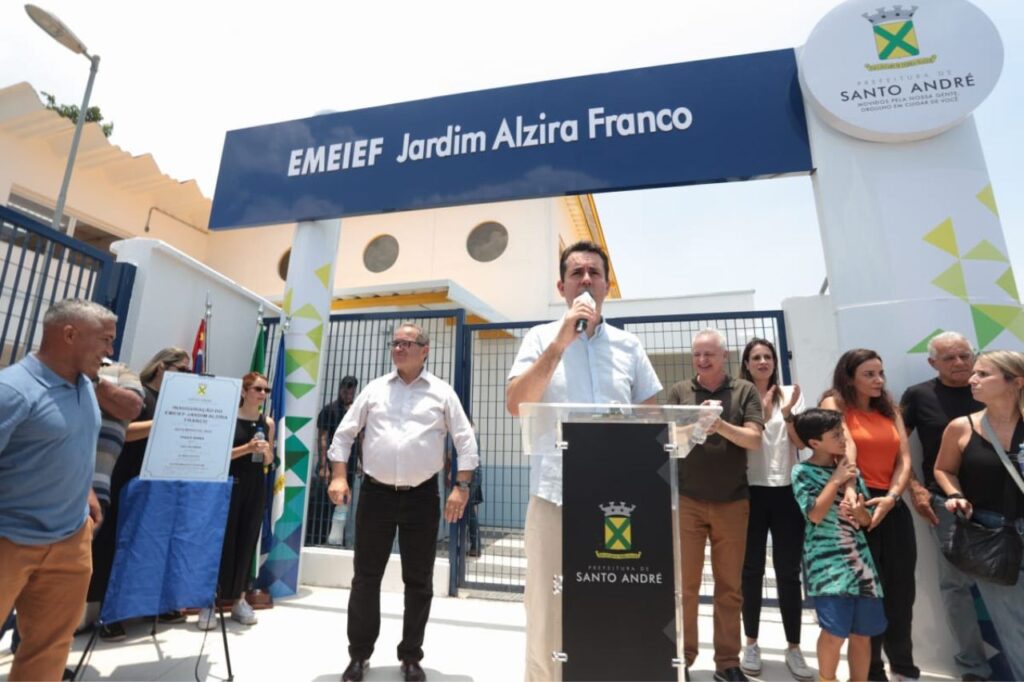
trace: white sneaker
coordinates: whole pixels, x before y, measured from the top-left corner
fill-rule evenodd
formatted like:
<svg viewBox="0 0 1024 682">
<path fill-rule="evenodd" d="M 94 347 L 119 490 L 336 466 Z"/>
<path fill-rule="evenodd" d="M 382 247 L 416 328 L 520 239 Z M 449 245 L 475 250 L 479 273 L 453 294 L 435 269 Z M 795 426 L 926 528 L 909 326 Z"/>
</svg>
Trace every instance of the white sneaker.
<svg viewBox="0 0 1024 682">
<path fill-rule="evenodd" d="M 754 676 L 760 675 L 762 670 L 761 653 L 758 644 L 744 646 L 740 665 L 741 670 L 746 674 Z"/>
<path fill-rule="evenodd" d="M 815 677 L 815 673 L 807 664 L 800 650 L 796 649 L 787 648 L 785 655 L 785 662 L 792 675 L 798 680 L 813 680 Z"/>
<path fill-rule="evenodd" d="M 216 614 L 212 608 L 206 607 L 201 609 L 198 617 L 197 626 L 199 630 L 211 630 L 217 627 Z"/>
<path fill-rule="evenodd" d="M 244 598 L 234 604 L 231 611 L 231 618 L 240 623 L 246 625 L 253 625 L 257 623 L 257 618 L 252 608 Z"/>
</svg>

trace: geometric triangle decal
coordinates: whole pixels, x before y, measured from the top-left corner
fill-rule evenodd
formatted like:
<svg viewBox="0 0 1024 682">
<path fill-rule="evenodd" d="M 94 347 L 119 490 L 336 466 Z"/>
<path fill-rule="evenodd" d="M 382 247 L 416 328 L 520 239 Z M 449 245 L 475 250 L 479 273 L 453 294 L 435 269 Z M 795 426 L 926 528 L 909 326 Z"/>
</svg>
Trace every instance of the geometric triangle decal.
<svg viewBox="0 0 1024 682">
<path fill-rule="evenodd" d="M 959 257 L 959 252 L 954 231 L 952 219 L 948 218 L 923 237 L 924 241 L 945 251 L 955 257 Z"/>
<path fill-rule="evenodd" d="M 290 433 L 295 433 L 313 419 L 309 417 L 294 417 L 290 416 L 285 419 L 286 428 Z"/>
<path fill-rule="evenodd" d="M 329 263 L 313 271 L 315 275 L 325 288 L 328 288 L 328 280 L 330 269 L 332 264 Z"/>
<path fill-rule="evenodd" d="M 291 349 L 285 351 L 286 374 L 289 375 L 300 368 L 304 368 L 311 378 L 316 379 L 318 372 L 319 358 L 320 356 L 319 351 Z"/>
<path fill-rule="evenodd" d="M 986 315 L 1004 327 L 1009 326 L 1021 312 L 1020 306 L 1007 306 L 980 304 L 974 306 Z"/>
<path fill-rule="evenodd" d="M 1004 326 L 990 317 L 980 310 L 978 306 L 970 306 L 976 334 L 979 346 L 982 350 L 1004 330 Z"/>
<path fill-rule="evenodd" d="M 312 305 L 307 303 L 294 313 L 293 317 L 312 319 L 319 321 L 322 321 L 322 317 L 316 309 Z"/>
<path fill-rule="evenodd" d="M 962 267 L 959 261 L 953 265 L 933 280 L 931 283 L 966 302 L 967 294 L 965 281 Z"/>
<path fill-rule="evenodd" d="M 322 342 L 323 330 L 323 323 L 315 327 L 306 334 L 308 338 L 312 341 L 316 348 L 320 351 Z"/>
<path fill-rule="evenodd" d="M 293 294 L 293 288 L 288 288 L 285 294 L 284 299 L 282 305 L 282 309 L 287 315 L 291 315 L 291 310 Z"/>
<path fill-rule="evenodd" d="M 987 240 L 982 240 L 966 254 L 962 257 L 965 259 L 976 260 L 983 260 L 1004 262 L 1008 262 L 1006 256 Z"/>
<path fill-rule="evenodd" d="M 991 183 L 989 184 L 976 195 L 976 198 L 984 205 L 997 217 L 999 216 L 998 210 L 996 204 Z"/>
<path fill-rule="evenodd" d="M 1007 326 L 1007 330 L 1009 331 L 1020 340 L 1024 342 L 1024 311 L 1022 311 L 1020 315 L 1016 318 Z"/>
<path fill-rule="evenodd" d="M 315 384 L 286 383 L 286 388 L 290 394 L 291 394 L 296 398 L 300 398 L 306 394 L 311 390 L 315 388 Z"/>
<path fill-rule="evenodd" d="M 277 543 L 268 556 L 270 560 L 280 561 L 287 560 L 295 560 L 299 558 L 294 551 L 284 543 Z"/>
<path fill-rule="evenodd" d="M 294 453 L 300 456 L 308 455 L 309 451 L 306 445 L 301 439 L 294 435 L 289 435 L 285 443 L 286 459 L 290 462 L 293 458 L 288 456 Z"/>
<path fill-rule="evenodd" d="M 1012 268 L 1009 268 L 994 282 L 1010 295 L 1015 301 L 1020 302 L 1019 294 L 1016 285 Z"/>
<path fill-rule="evenodd" d="M 922 354 L 928 352 L 928 343 L 936 336 L 942 333 L 945 330 L 937 329 L 934 331 L 913 347 L 906 352 L 909 354 Z"/>
</svg>

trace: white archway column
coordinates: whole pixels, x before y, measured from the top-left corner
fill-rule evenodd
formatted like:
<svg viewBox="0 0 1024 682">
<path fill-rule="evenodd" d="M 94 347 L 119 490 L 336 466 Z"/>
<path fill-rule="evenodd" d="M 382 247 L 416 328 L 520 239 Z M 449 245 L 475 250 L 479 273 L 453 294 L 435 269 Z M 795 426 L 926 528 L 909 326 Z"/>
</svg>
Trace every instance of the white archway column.
<svg viewBox="0 0 1024 682">
<path fill-rule="evenodd" d="M 282 308 L 289 321 L 285 335 L 285 376 L 272 379 L 285 382 L 285 426 L 276 437 L 284 440 L 284 467 L 279 474 L 275 491 L 274 526 L 274 544 L 262 570 L 268 572 L 270 593 L 275 597 L 294 595 L 297 590 L 306 506 L 306 487 L 312 463 L 316 458 L 317 438 L 316 419 L 320 405 L 320 381 L 324 360 L 321 349 L 329 323 L 336 260 L 341 224 L 340 220 L 299 222 L 294 235 Z"/>
</svg>

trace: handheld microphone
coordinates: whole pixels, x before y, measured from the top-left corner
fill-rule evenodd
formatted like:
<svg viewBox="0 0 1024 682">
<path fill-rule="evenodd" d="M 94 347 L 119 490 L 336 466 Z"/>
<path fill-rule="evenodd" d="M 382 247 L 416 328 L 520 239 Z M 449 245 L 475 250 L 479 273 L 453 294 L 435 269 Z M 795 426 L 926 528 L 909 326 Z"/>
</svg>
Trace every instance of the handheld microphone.
<svg viewBox="0 0 1024 682">
<path fill-rule="evenodd" d="M 596 302 L 588 290 L 584 290 L 581 294 L 578 295 L 574 301 L 574 303 L 580 301 L 584 302 L 592 307 L 596 307 Z M 588 320 L 584 319 L 580 319 L 576 321 L 575 330 L 578 334 L 586 331 L 588 324 Z"/>
</svg>

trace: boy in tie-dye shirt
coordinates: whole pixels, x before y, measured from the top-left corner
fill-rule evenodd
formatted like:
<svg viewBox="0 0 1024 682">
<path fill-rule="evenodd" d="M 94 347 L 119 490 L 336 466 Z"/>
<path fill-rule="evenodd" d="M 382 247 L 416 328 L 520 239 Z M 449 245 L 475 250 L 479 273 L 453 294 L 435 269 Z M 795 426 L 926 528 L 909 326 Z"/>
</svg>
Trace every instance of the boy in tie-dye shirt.
<svg viewBox="0 0 1024 682">
<path fill-rule="evenodd" d="M 845 457 L 846 441 L 840 413 L 832 410 L 810 409 L 795 417 L 794 427 L 801 440 L 813 450 L 813 457 L 793 467 L 792 476 L 794 496 L 806 520 L 803 556 L 808 596 L 813 596 L 821 630 L 817 645 L 820 680 L 836 680 L 841 646 L 849 638 L 848 659 L 851 680 L 866 680 L 870 661 L 870 637 L 883 633 L 887 625 L 882 602 L 882 589 L 864 532 L 861 528 L 871 526 L 870 508 L 865 504 L 867 490 L 855 467 Z M 848 485 L 855 486 L 857 494 L 854 502 L 844 501 L 843 490 Z"/>
</svg>

